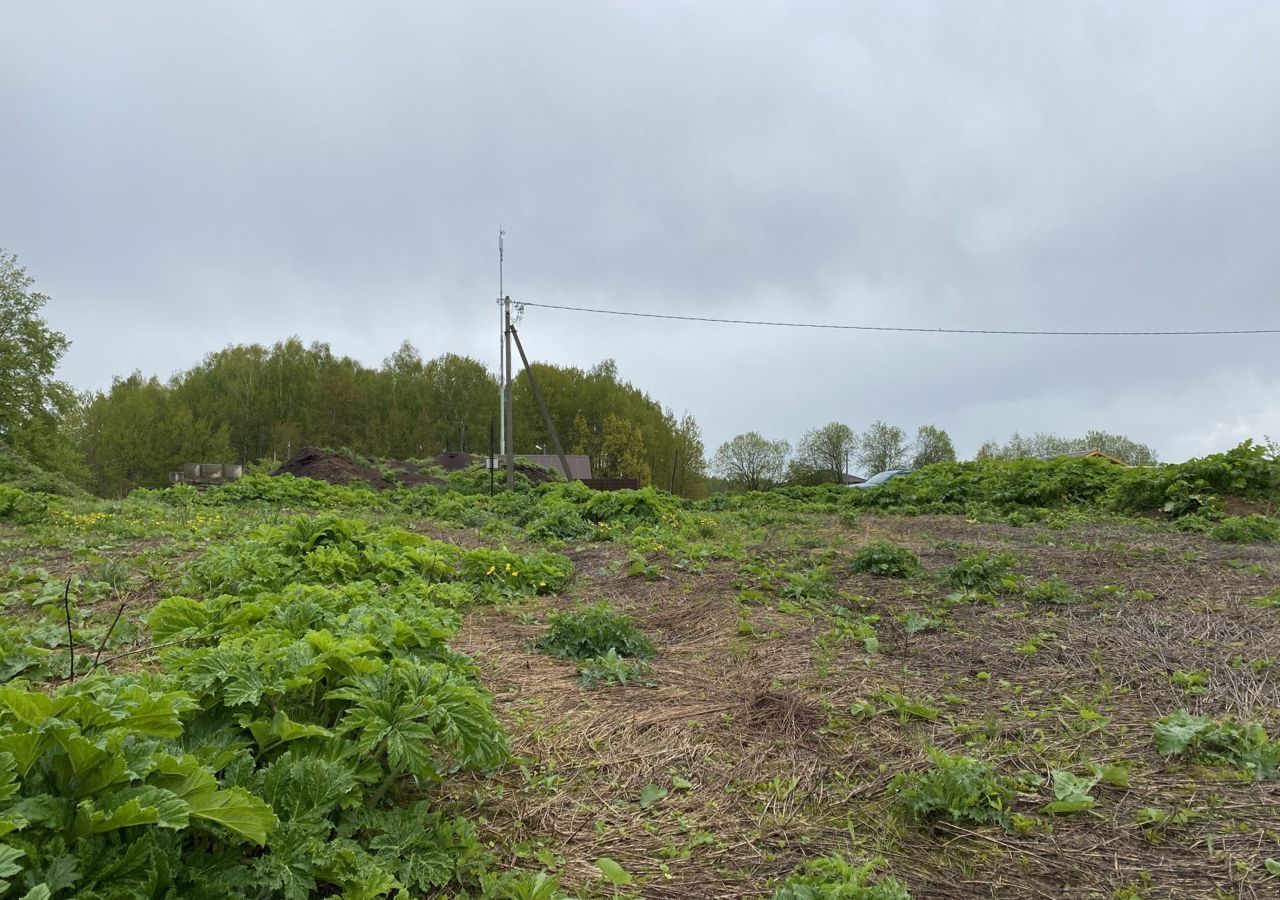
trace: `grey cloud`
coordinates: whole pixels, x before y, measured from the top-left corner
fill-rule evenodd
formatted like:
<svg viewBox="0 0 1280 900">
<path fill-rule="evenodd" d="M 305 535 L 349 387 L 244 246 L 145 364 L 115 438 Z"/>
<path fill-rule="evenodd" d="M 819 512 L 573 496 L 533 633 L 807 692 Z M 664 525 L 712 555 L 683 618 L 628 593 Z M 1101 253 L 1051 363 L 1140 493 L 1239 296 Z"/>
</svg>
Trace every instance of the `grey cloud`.
<svg viewBox="0 0 1280 900">
<path fill-rule="evenodd" d="M 934 326 L 1163 328 L 1277 326 L 1280 124 L 1280 7 L 1268 3 L 847 4 L 330 4 L 227 5 L 24 3 L 9 12 L 0 88 L 9 136 L 0 146 L 7 182 L 0 210 L 0 244 L 15 252 L 53 300 L 48 315 L 74 342 L 63 371 L 77 386 L 98 387 L 135 368 L 166 375 L 230 341 L 272 341 L 295 333 L 375 364 L 407 336 L 429 355 L 452 350 L 493 360 L 496 226 L 509 229 L 508 292 L 527 300 L 736 317 Z M 1013 430 L 1122 430 L 1174 456 L 1220 448 L 1245 433 L 1279 432 L 1274 338 L 1135 340 L 893 337 L 631 322 L 530 310 L 527 329 L 535 356 L 580 366 L 616 356 L 623 374 L 672 407 L 697 414 L 712 445 L 748 428 L 787 438 L 836 417 L 862 428 L 873 418 L 951 428 L 962 452 Z"/>
</svg>

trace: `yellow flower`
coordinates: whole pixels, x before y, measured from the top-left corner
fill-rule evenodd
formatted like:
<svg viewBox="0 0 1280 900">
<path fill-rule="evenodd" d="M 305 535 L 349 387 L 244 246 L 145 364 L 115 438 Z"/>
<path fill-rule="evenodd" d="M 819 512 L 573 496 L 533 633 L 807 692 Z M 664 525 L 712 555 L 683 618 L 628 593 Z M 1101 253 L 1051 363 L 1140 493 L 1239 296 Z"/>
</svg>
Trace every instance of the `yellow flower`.
<svg viewBox="0 0 1280 900">
<path fill-rule="evenodd" d="M 494 574 L 496 567 L 491 565 L 485 574 L 490 575 Z"/>
<path fill-rule="evenodd" d="M 544 581 L 540 581 L 539 584 L 540 587 L 546 587 L 547 583 Z"/>
</svg>

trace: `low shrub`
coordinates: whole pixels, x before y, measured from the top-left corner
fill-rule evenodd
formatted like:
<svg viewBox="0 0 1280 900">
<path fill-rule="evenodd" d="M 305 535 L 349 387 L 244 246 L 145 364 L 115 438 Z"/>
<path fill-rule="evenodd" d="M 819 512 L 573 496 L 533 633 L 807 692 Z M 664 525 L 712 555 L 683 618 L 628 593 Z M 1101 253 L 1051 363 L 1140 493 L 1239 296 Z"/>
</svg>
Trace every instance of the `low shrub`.
<svg viewBox="0 0 1280 900">
<path fill-rule="evenodd" d="M 775 591 L 779 597 L 800 601 L 806 600 L 819 601 L 828 599 L 832 593 L 830 574 L 824 566 L 814 566 L 814 567 L 788 573 L 785 577 L 785 581 L 778 585 Z"/>
<path fill-rule="evenodd" d="M 867 544 L 854 555 L 851 564 L 852 571 L 890 577 L 908 578 L 920 571 L 919 561 L 915 554 L 906 548 L 885 540 L 878 540 Z"/>
<path fill-rule="evenodd" d="M 852 864 L 839 855 L 831 855 L 807 862 L 797 873 L 792 875 L 774 894 L 773 900 L 911 900 L 909 892 L 899 880 L 891 876 L 874 878 L 875 870 L 885 862 L 879 858 L 859 865 Z"/>
<path fill-rule="evenodd" d="M 1194 716 L 1182 709 L 1163 717 L 1153 725 L 1153 736 L 1158 752 L 1165 756 L 1186 755 L 1211 763 L 1243 769 L 1259 780 L 1280 777 L 1280 743 L 1270 740 L 1265 730 L 1259 725 L 1237 722 L 1229 719 L 1216 721 L 1206 717 Z"/>
<path fill-rule="evenodd" d="M 1068 604 L 1080 600 L 1079 596 L 1061 577 L 1054 575 L 1048 579 L 1036 583 L 1025 589 L 1024 594 L 1028 600 L 1036 602 L 1056 604 Z"/>
<path fill-rule="evenodd" d="M 1011 554 L 1005 553 L 993 555 L 984 550 L 970 556 L 961 559 L 943 574 L 944 581 L 952 588 L 962 591 L 994 594 L 1009 591 L 1017 586 L 1019 579 L 1010 572 L 1017 563 L 1017 558 Z"/>
<path fill-rule="evenodd" d="M 548 620 L 551 628 L 534 643 L 537 648 L 560 658 L 582 662 L 605 656 L 612 650 L 617 656 L 645 659 L 655 656 L 655 649 L 652 643 L 638 628 L 630 617 L 614 612 L 605 600 L 596 604 L 577 610 L 550 613 Z"/>
<path fill-rule="evenodd" d="M 610 648 L 605 654 L 582 662 L 579 668 L 579 685 L 589 688 L 602 684 L 623 684 L 639 682 L 649 673 L 650 667 L 643 661 L 621 657 L 616 649 Z"/>
<path fill-rule="evenodd" d="M 1008 825 L 1007 808 L 1015 793 L 1008 780 L 996 774 L 991 764 L 968 756 L 953 756 L 939 750 L 931 750 L 930 757 L 934 765 L 926 771 L 902 773 L 895 777 L 888 787 L 889 795 L 894 799 L 900 813 L 906 820 L 922 823 L 940 819 L 955 823 L 991 824 Z"/>
<path fill-rule="evenodd" d="M 48 505 L 48 500 L 41 496 L 28 493 L 19 488 L 8 485 L 0 485 L 0 520 L 20 524 L 33 524 L 44 518 Z"/>
<path fill-rule="evenodd" d="M 1243 543 L 1280 541 L 1280 520 L 1261 515 L 1228 517 L 1210 529 L 1209 534 L 1215 539 L 1226 542 Z"/>
</svg>

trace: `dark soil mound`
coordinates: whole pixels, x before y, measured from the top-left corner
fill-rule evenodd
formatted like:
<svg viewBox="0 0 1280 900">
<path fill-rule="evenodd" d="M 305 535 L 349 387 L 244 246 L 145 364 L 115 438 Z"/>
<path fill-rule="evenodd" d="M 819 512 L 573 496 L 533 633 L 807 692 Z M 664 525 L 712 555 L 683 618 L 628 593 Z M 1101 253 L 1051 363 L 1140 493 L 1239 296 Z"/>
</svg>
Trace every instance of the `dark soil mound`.
<svg viewBox="0 0 1280 900">
<path fill-rule="evenodd" d="M 310 447 L 303 449 L 277 468 L 273 475 L 290 474 L 341 485 L 364 481 L 376 490 L 386 490 L 394 487 L 438 483 L 438 479 L 422 473 L 421 468 L 409 462 L 386 460 L 383 467 L 393 475 L 394 480 L 388 480 L 383 470 L 355 462 L 343 455 L 329 451 Z"/>
</svg>

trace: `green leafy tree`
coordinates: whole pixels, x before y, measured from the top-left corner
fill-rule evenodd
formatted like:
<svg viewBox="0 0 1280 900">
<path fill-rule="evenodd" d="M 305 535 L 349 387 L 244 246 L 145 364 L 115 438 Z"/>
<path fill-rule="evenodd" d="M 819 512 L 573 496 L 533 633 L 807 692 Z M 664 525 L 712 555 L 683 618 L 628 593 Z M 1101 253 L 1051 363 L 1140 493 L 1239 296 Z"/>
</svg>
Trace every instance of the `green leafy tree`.
<svg viewBox="0 0 1280 900">
<path fill-rule="evenodd" d="M 636 423 L 618 416 L 610 415 L 605 418 L 602 429 L 601 447 L 595 471 L 598 477 L 615 478 L 637 478 L 643 487 L 651 482 L 651 471 L 645 457 L 644 441 L 639 427 Z"/>
<path fill-rule="evenodd" d="M 839 483 L 843 481 L 843 476 L 849 472 L 850 463 L 858 449 L 858 437 L 851 427 L 839 422 L 832 422 L 824 426 L 808 430 L 799 443 L 796 462 L 803 468 L 822 474 L 823 480 Z"/>
<path fill-rule="evenodd" d="M 953 462 L 957 459 L 954 446 L 947 432 L 933 425 L 923 425 L 918 429 L 915 444 L 915 452 L 911 465 L 913 469 L 940 462 Z"/>
<path fill-rule="evenodd" d="M 55 378 L 56 367 L 70 345 L 65 336 L 49 327 L 40 312 L 50 298 L 32 289 L 35 282 L 18 263 L 16 256 L 0 250 L 0 440 L 36 464 L 71 474 L 79 474 L 78 461 L 62 438 L 61 423 L 74 410 L 75 396 L 69 386 Z"/>
<path fill-rule="evenodd" d="M 770 441 L 753 431 L 735 437 L 718 448 L 712 463 L 713 472 L 732 486 L 746 490 L 759 490 L 773 486 L 782 480 L 791 446 L 786 440 Z"/>
<path fill-rule="evenodd" d="M 497 415 L 498 381 L 481 363 L 470 357 L 453 354 L 446 354 L 425 364 L 422 371 L 427 384 L 425 400 L 436 430 L 438 447 L 426 449 L 433 453 L 445 448 L 474 453 L 487 453 L 490 424 Z M 424 441 L 427 435 L 420 428 Z"/>
<path fill-rule="evenodd" d="M 900 428 L 876 420 L 862 437 L 858 457 L 859 462 L 868 475 L 891 469 L 904 467 L 909 457 L 909 450 L 905 432 Z"/>
</svg>

